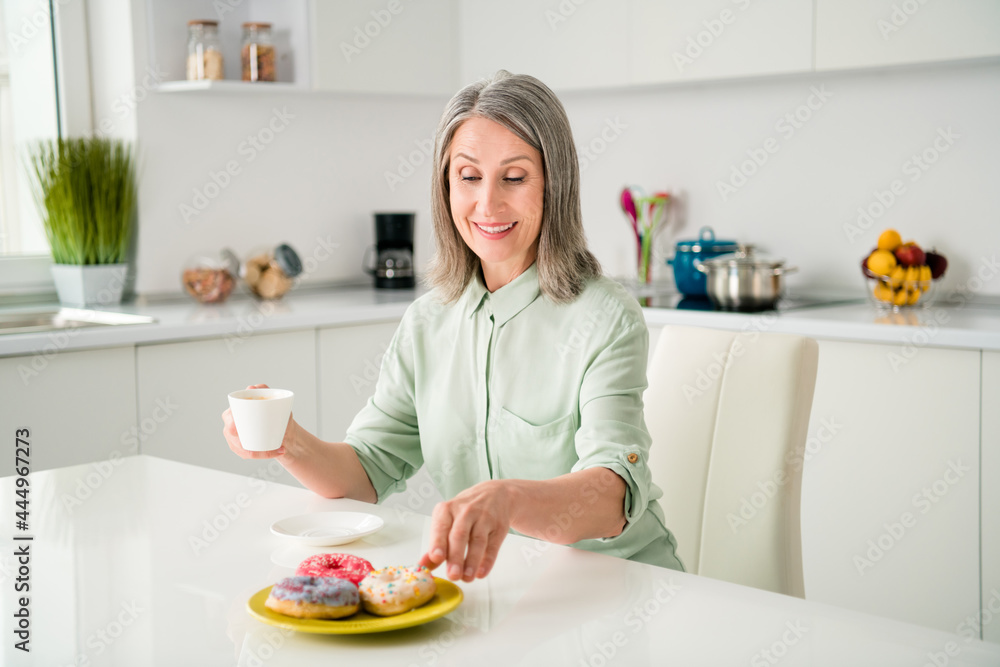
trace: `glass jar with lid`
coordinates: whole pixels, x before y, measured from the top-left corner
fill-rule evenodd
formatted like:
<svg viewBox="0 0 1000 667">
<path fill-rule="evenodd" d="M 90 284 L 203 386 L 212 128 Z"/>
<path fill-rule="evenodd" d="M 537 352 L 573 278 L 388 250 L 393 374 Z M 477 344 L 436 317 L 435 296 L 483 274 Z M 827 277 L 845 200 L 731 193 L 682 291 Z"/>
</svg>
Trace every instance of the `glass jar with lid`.
<svg viewBox="0 0 1000 667">
<path fill-rule="evenodd" d="M 239 275 L 240 262 L 231 250 L 225 248 L 217 253 L 203 253 L 190 257 L 185 264 L 182 273 L 182 284 L 188 294 L 201 303 L 222 303 L 230 296 L 236 286 L 236 279 Z"/>
<path fill-rule="evenodd" d="M 260 249 L 251 252 L 242 269 L 242 278 L 252 293 L 262 299 L 278 299 L 290 290 L 294 284 L 294 279 L 302 273 L 303 269 L 301 259 L 294 249 L 287 244 L 281 244 L 272 249 Z"/>
<path fill-rule="evenodd" d="M 242 80 L 252 82 L 276 82 L 276 54 L 273 42 L 270 23 L 254 22 L 242 23 L 243 33 L 241 57 L 242 61 Z"/>
<path fill-rule="evenodd" d="M 222 80 L 224 76 L 224 63 L 218 33 L 218 22 L 213 20 L 193 20 L 188 22 L 188 50 L 186 76 L 187 80 Z"/>
</svg>

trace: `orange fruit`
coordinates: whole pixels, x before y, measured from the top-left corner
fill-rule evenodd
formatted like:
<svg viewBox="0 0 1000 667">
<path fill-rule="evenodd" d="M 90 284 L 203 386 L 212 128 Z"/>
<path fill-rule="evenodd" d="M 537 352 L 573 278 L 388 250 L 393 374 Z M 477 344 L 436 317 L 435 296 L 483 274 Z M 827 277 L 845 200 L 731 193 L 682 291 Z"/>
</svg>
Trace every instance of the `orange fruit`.
<svg viewBox="0 0 1000 667">
<path fill-rule="evenodd" d="M 902 244 L 902 239 L 900 234 L 894 229 L 887 229 L 880 234 L 877 243 L 877 248 L 883 250 L 893 251 Z"/>
<path fill-rule="evenodd" d="M 897 260 L 890 250 L 879 249 L 872 252 L 868 259 L 868 269 L 873 273 L 880 276 L 889 276 L 894 268 L 897 266 Z"/>
</svg>

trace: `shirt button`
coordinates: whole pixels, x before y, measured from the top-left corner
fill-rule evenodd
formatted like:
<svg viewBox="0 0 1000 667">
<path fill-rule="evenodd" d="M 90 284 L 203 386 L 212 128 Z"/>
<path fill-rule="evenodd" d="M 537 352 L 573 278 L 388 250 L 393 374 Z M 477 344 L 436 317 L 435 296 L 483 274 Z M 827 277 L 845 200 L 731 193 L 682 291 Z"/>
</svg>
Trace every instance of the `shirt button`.
<svg viewBox="0 0 1000 667">
<path fill-rule="evenodd" d="M 637 454 L 633 452 L 628 454 L 627 457 L 628 462 L 634 464 L 638 461 L 638 457 L 639 458 Z"/>
</svg>

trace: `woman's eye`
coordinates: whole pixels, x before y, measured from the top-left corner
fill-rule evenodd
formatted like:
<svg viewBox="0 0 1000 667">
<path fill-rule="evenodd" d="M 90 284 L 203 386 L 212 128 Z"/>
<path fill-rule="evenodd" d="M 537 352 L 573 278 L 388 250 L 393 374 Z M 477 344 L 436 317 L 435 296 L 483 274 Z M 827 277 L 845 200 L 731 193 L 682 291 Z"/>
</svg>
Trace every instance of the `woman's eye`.
<svg viewBox="0 0 1000 667">
<path fill-rule="evenodd" d="M 520 183 L 524 181 L 524 177 L 520 177 L 510 177 L 506 178 L 507 181 L 513 183 Z"/>
<path fill-rule="evenodd" d="M 479 180 L 479 177 L 473 176 L 461 176 L 461 180 L 466 182 L 470 182 L 474 181 Z"/>
</svg>

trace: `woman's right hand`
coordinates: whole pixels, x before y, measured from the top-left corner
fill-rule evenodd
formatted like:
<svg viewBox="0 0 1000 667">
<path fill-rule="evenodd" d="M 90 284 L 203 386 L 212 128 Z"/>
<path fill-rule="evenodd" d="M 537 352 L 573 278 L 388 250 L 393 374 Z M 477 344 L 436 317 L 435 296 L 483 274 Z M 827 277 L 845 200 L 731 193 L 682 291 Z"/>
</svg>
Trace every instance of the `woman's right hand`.
<svg viewBox="0 0 1000 667">
<path fill-rule="evenodd" d="M 231 409 L 226 409 L 222 414 L 222 419 L 224 423 L 223 434 L 231 450 L 243 459 L 263 459 L 276 458 L 287 454 L 289 446 L 293 446 L 297 424 L 290 415 L 282 442 L 278 449 L 267 451 L 252 451 L 244 449 L 240 440 L 232 414 Z M 247 389 L 268 388 L 266 384 L 247 386 Z"/>
</svg>

